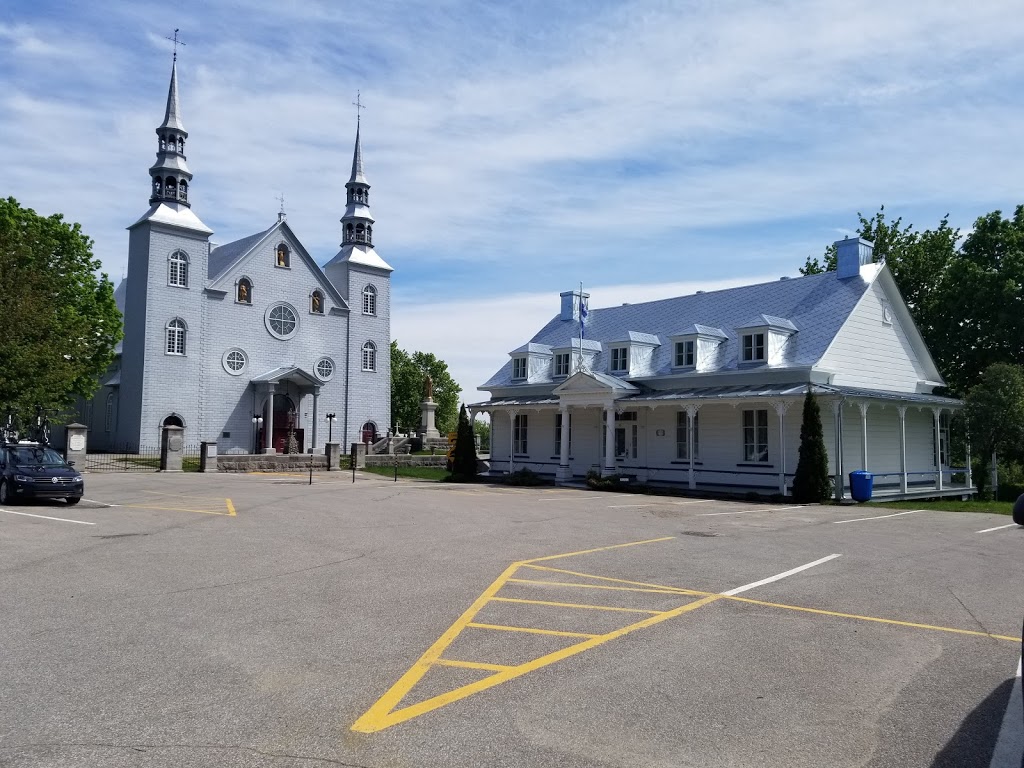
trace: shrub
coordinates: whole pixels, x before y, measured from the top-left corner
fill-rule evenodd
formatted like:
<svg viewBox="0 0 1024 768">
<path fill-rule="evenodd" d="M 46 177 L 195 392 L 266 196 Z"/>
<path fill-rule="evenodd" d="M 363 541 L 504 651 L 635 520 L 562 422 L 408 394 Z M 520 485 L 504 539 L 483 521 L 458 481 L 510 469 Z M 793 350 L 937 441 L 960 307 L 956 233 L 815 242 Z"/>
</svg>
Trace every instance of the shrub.
<svg viewBox="0 0 1024 768">
<path fill-rule="evenodd" d="M 828 460 L 823 433 L 820 410 L 809 385 L 804 401 L 800 439 L 799 458 L 792 486 L 792 493 L 795 501 L 802 503 L 819 503 L 830 497 L 831 484 L 828 469 Z"/>
<path fill-rule="evenodd" d="M 475 447 L 475 438 L 472 426 L 469 421 L 464 403 L 460 409 L 455 447 L 452 453 L 449 469 L 451 473 L 453 482 L 467 482 L 473 480 L 477 474 L 477 457 Z"/>
<path fill-rule="evenodd" d="M 508 475 L 504 483 L 508 485 L 533 487 L 532 486 L 550 485 L 551 481 L 542 477 L 528 468 L 523 468 Z"/>
</svg>

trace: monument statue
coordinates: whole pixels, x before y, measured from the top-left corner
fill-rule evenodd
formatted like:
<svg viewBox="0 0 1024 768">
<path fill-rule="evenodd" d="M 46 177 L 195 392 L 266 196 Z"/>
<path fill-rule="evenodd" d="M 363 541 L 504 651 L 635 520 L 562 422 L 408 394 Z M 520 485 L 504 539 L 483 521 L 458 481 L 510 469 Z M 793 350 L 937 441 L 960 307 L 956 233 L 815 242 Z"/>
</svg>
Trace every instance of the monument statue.
<svg viewBox="0 0 1024 768">
<path fill-rule="evenodd" d="M 423 392 L 425 401 L 432 401 L 433 389 L 433 381 L 428 371 L 424 378 L 424 385 Z"/>
</svg>

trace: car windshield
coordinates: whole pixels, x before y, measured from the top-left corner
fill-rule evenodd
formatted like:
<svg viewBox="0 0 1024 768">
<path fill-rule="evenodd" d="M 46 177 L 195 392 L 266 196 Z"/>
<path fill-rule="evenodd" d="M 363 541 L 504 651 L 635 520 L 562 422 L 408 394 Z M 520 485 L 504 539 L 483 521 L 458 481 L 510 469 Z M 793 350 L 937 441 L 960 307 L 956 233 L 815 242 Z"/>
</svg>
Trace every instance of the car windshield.
<svg viewBox="0 0 1024 768">
<path fill-rule="evenodd" d="M 52 449 L 35 446 L 19 446 L 11 449 L 15 464 L 19 466 L 65 467 L 65 460 Z"/>
</svg>

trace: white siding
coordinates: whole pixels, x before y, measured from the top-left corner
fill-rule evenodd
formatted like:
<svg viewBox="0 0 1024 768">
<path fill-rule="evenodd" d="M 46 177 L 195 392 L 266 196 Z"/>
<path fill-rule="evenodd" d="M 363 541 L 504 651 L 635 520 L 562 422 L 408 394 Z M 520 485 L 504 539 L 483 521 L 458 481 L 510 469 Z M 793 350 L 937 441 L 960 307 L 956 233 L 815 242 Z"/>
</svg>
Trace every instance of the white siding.
<svg viewBox="0 0 1024 768">
<path fill-rule="evenodd" d="M 906 334 L 893 313 L 891 325 L 883 323 L 883 308 L 888 299 L 879 281 L 875 281 L 842 327 L 817 367 L 836 372 L 832 383 L 841 386 L 851 386 L 903 392 L 916 392 L 918 382 L 928 378 Z"/>
</svg>

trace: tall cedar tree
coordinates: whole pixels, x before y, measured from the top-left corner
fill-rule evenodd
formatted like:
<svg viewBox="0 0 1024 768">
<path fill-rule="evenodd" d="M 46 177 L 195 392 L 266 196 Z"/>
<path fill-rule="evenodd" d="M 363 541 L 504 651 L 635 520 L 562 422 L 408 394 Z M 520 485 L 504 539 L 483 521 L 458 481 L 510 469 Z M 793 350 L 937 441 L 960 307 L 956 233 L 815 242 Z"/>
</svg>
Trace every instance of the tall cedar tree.
<svg viewBox="0 0 1024 768">
<path fill-rule="evenodd" d="M 459 414 L 456 444 L 453 453 L 451 474 L 453 480 L 464 482 L 472 480 L 477 475 L 477 459 L 473 428 L 468 418 L 466 407 L 462 404 Z"/>
<path fill-rule="evenodd" d="M 799 458 L 792 487 L 794 500 L 801 503 L 816 503 L 826 500 L 830 493 L 830 481 L 826 449 L 824 441 L 820 409 L 809 387 L 803 405 L 803 418 L 801 428 Z"/>
<path fill-rule="evenodd" d="M 0 199 L 0 305 L 4 321 L 0 352 L 0 418 L 10 412 L 23 424 L 31 420 L 37 406 L 53 411 L 65 411 L 73 405 L 76 396 L 90 398 L 114 358 L 114 347 L 122 336 L 122 319 L 113 297 L 113 286 L 105 275 L 96 274 L 101 265 L 91 252 L 92 243 L 77 224 L 67 224 L 58 213 L 45 218 L 29 208 L 22 208 L 14 198 Z"/>
</svg>

